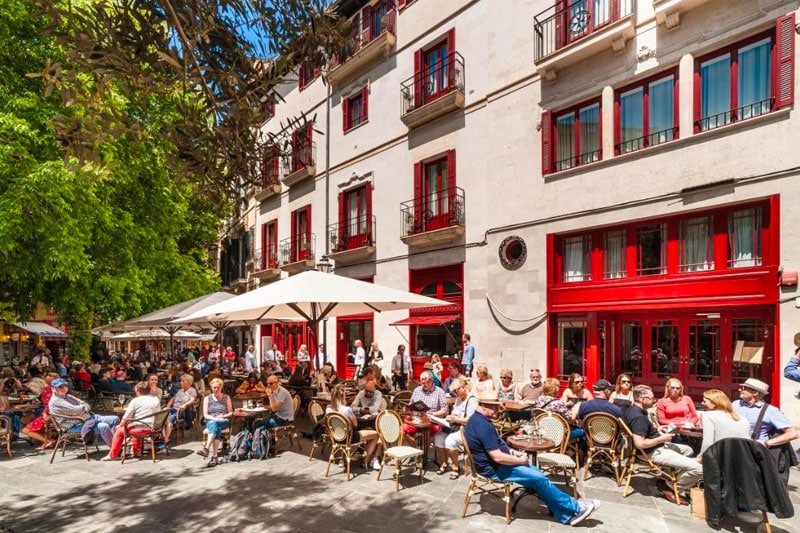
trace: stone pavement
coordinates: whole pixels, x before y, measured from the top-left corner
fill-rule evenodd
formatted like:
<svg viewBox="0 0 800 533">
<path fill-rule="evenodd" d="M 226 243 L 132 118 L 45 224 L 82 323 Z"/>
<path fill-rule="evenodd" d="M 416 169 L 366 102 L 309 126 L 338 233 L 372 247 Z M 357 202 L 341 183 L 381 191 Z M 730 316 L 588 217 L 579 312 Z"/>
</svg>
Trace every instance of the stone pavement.
<svg viewBox="0 0 800 533">
<path fill-rule="evenodd" d="M 523 499 L 510 526 L 505 524 L 501 501 L 489 496 L 474 499 L 465 518 L 460 517 L 467 484 L 463 475 L 457 482 L 435 474 L 431 464 L 421 485 L 417 476 L 403 475 L 404 487 L 396 494 L 391 474 L 385 473 L 378 483 L 376 472 L 365 473 L 360 466 L 354 466 L 355 476 L 348 483 L 340 466 L 332 465 L 330 478 L 323 477 L 326 463 L 318 458 L 308 461 L 309 441 L 301 438 L 301 449 L 283 451 L 279 457 L 260 462 L 226 463 L 210 469 L 195 452 L 201 445 L 196 441 L 174 447 L 169 457 L 159 454 L 157 463 L 135 458 L 124 463 L 97 461 L 106 452 L 94 453 L 88 464 L 73 446 L 48 465 L 49 454 L 38 454 L 26 442 L 14 443 L 15 458 L 0 455 L 0 532 L 87 532 L 128 531 L 154 533 L 222 528 L 234 532 L 373 532 L 444 531 L 473 532 L 564 531 L 590 528 L 597 531 L 674 532 L 699 532 L 712 530 L 702 521 L 691 518 L 688 507 L 678 507 L 657 496 L 650 478 L 634 479 L 632 492 L 626 499 L 609 476 L 600 476 L 579 484 L 581 496 L 602 500 L 603 507 L 575 529 L 555 522 L 541 502 L 531 496 Z M 774 533 L 800 533 L 800 517 L 782 521 L 770 516 Z M 765 530 L 751 521 L 724 521 L 723 530 L 748 532 Z M 794 470 L 789 489 L 796 510 L 800 512 L 800 471 Z"/>
</svg>

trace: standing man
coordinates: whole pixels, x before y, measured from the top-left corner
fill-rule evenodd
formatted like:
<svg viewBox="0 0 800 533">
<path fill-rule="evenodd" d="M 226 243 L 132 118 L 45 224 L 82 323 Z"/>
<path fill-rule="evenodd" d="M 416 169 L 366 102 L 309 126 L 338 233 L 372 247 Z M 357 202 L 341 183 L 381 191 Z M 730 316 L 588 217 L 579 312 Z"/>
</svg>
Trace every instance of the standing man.
<svg viewBox="0 0 800 533">
<path fill-rule="evenodd" d="M 530 382 L 525 384 L 520 390 L 521 402 L 531 404 L 536 403 L 538 398 L 542 393 L 543 382 L 542 381 L 542 375 L 539 369 L 535 368 L 530 371 L 529 376 Z"/>
<path fill-rule="evenodd" d="M 317 372 L 327 363 L 327 357 L 325 353 L 325 344 L 319 344 L 318 347 L 317 352 L 314 358 L 314 371 Z"/>
<path fill-rule="evenodd" d="M 778 408 L 767 403 L 763 398 L 769 394 L 769 384 L 754 378 L 748 378 L 739 388 L 741 398 L 733 403 L 733 411 L 749 421 L 752 438 L 772 450 L 776 457 L 778 464 L 778 470 L 784 486 L 788 485 L 790 467 L 796 463 L 796 458 L 791 447 L 775 450 L 798 437 L 797 431 L 783 412 Z"/>
<path fill-rule="evenodd" d="M 464 350 L 461 362 L 462 372 L 466 377 L 471 377 L 472 373 L 475 354 L 475 350 L 474 346 L 471 342 L 471 336 L 467 333 L 463 333 Z"/>
<path fill-rule="evenodd" d="M 250 344 L 247 349 L 244 359 L 244 369 L 245 373 L 249 374 L 251 372 L 255 371 L 256 367 L 255 349 L 254 345 Z"/>
<path fill-rule="evenodd" d="M 354 378 L 360 377 L 360 374 L 364 367 L 366 362 L 366 353 L 363 347 L 363 344 L 361 340 L 357 339 L 354 343 L 355 350 L 354 363 L 355 368 L 354 373 Z"/>
<path fill-rule="evenodd" d="M 677 483 L 679 490 L 683 493 L 688 493 L 703 476 L 702 465 L 690 457 L 693 452 L 689 446 L 670 442 L 673 437 L 672 433 L 659 433 L 652 424 L 647 412 L 655 403 L 655 397 L 651 388 L 646 385 L 638 385 L 632 389 L 633 403 L 624 413 L 623 420 L 633 433 L 633 443 L 636 448 L 647 453 L 655 464 L 673 468 L 678 472 Z M 688 500 L 681 496 L 680 501 L 676 501 L 673 491 L 663 480 L 659 479 L 657 487 L 664 498 L 673 503 L 683 505 L 689 505 Z"/>
<path fill-rule="evenodd" d="M 405 345 L 398 345 L 396 356 L 395 354 L 392 360 L 392 378 L 397 390 L 406 390 L 408 379 L 408 374 L 412 363 L 410 357 L 405 352 Z"/>
<path fill-rule="evenodd" d="M 596 500 L 578 501 L 555 487 L 539 469 L 529 464 L 527 453 L 510 450 L 504 441 L 500 438 L 491 421 L 499 412 L 500 402 L 496 391 L 488 391 L 480 394 L 476 411 L 468 420 L 464 430 L 464 436 L 469 446 L 475 466 L 479 474 L 490 479 L 516 483 L 533 490 L 546 505 L 560 523 L 575 526 L 584 520 L 595 510 L 600 507 L 600 502 Z"/>
</svg>

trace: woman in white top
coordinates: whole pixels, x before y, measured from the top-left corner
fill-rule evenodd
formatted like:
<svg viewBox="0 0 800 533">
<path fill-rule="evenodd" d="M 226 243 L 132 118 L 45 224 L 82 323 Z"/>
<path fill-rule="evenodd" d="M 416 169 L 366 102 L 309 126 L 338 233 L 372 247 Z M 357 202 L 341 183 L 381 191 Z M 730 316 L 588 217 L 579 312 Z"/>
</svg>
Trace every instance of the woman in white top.
<svg viewBox="0 0 800 533">
<path fill-rule="evenodd" d="M 451 414 L 444 417 L 450 424 L 449 433 L 439 432 L 434 435 L 434 445 L 445 449 L 447 457 L 450 461 L 450 479 L 456 480 L 460 475 L 458 456 L 463 450 L 463 443 L 460 430 L 467 422 L 475 411 L 478 404 L 478 398 L 470 393 L 470 379 L 462 377 L 453 380 L 449 389 L 456 394 L 456 400 L 453 406 Z M 447 470 L 448 462 L 446 458 L 437 473 L 442 476 Z"/>
<path fill-rule="evenodd" d="M 748 421 L 733 411 L 730 399 L 725 393 L 717 389 L 710 389 L 703 393 L 702 403 L 705 411 L 700 412 L 703 430 L 703 438 L 700 452 L 697 457 L 698 462 L 702 462 L 702 455 L 706 449 L 716 442 L 725 438 L 750 438 L 750 426 Z"/>
<path fill-rule="evenodd" d="M 615 389 L 611 396 L 610 401 L 624 410 L 628 407 L 633 404 L 632 383 L 631 375 L 624 373 L 618 375 L 616 380 Z"/>
<path fill-rule="evenodd" d="M 326 413 L 338 413 L 346 417 L 351 423 L 354 429 L 352 443 L 361 442 L 366 442 L 365 461 L 367 465 L 371 464 L 374 470 L 380 470 L 381 466 L 378 457 L 381 451 L 377 431 L 369 429 L 356 430 L 358 423 L 358 419 L 346 402 L 346 394 L 345 387 L 341 384 L 334 386 L 331 396 L 331 402 L 326 409 Z"/>
</svg>

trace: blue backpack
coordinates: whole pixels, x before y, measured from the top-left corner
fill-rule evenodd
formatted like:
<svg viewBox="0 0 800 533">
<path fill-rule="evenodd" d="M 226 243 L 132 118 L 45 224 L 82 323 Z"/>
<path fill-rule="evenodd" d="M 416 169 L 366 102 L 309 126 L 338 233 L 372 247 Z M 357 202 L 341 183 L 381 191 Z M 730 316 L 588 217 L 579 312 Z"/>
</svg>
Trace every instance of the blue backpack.
<svg viewBox="0 0 800 533">
<path fill-rule="evenodd" d="M 234 436 L 231 442 L 231 447 L 229 455 L 229 461 L 234 462 L 247 460 L 250 455 L 250 450 L 252 445 L 253 435 L 250 431 L 244 428 Z"/>
</svg>

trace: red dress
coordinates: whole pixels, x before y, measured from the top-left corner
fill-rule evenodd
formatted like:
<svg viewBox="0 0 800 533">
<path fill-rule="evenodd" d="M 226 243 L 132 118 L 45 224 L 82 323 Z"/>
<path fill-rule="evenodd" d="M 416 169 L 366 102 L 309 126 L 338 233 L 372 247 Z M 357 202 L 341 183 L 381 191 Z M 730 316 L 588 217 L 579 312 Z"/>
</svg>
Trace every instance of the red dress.
<svg viewBox="0 0 800 533">
<path fill-rule="evenodd" d="M 38 432 L 44 429 L 46 425 L 46 422 L 43 415 L 40 415 L 27 424 L 24 429 Z M 52 389 L 50 385 L 46 385 L 43 390 L 40 399 L 44 407 L 44 413 L 49 413 L 49 409 L 48 405 L 52 394 Z"/>
</svg>

